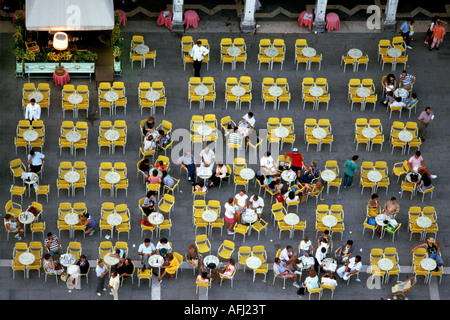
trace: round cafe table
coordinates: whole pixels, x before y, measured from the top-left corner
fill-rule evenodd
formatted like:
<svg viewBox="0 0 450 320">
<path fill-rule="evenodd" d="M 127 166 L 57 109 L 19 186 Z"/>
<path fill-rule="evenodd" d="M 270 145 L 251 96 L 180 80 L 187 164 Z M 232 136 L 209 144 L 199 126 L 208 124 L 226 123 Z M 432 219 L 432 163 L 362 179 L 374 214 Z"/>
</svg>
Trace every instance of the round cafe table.
<svg viewBox="0 0 450 320">
<path fill-rule="evenodd" d="M 255 177 L 255 173 L 253 169 L 249 168 L 244 168 L 239 172 L 239 176 L 243 179 L 248 180 L 248 181 L 253 179 Z"/>
<path fill-rule="evenodd" d="M 306 47 L 302 49 L 301 53 L 306 57 L 310 58 L 316 55 L 316 50 L 314 48 L 310 47 Z"/>
<path fill-rule="evenodd" d="M 283 93 L 283 92 L 282 88 L 275 85 L 273 86 L 268 89 L 268 93 L 272 96 L 276 97 L 276 98 L 282 95 Z"/>
<path fill-rule="evenodd" d="M 202 108 L 204 107 L 204 103 L 203 96 L 207 95 L 209 92 L 209 88 L 204 85 L 200 85 L 194 88 L 194 93 L 200 96 L 202 96 L 202 100 L 200 102 L 200 108 Z"/>
<path fill-rule="evenodd" d="M 211 232 L 211 223 L 217 220 L 218 216 L 217 212 L 213 210 L 205 210 L 202 214 L 202 219 L 207 222 L 208 222 L 208 234 L 212 233 Z"/>
<path fill-rule="evenodd" d="M 109 141 L 113 142 L 119 139 L 120 138 L 120 134 L 119 131 L 112 129 L 110 129 L 106 131 L 104 135 L 105 139 L 107 139 Z M 115 152 L 115 148 L 113 146 L 112 150 L 112 154 L 116 153 Z"/>
<path fill-rule="evenodd" d="M 154 102 L 159 99 L 160 99 L 161 96 L 159 92 L 157 91 L 151 90 L 147 92 L 145 96 L 147 100 Z"/>
<path fill-rule="evenodd" d="M 311 31 L 313 20 L 313 13 L 308 11 L 303 11 L 300 15 L 298 19 L 299 26 L 307 26 Z"/>
<path fill-rule="evenodd" d="M 196 171 L 196 174 L 198 178 L 205 180 L 211 177 L 212 173 L 212 169 L 208 167 L 198 167 Z"/>
<path fill-rule="evenodd" d="M 111 91 L 109 91 L 104 94 L 103 98 L 109 102 L 113 102 L 112 103 L 119 99 L 119 96 L 117 92 Z"/>
<path fill-rule="evenodd" d="M 325 215 L 322 219 L 322 221 L 321 221 L 326 227 L 331 228 L 337 225 L 338 222 L 336 217 L 332 215 Z"/>
<path fill-rule="evenodd" d="M 362 98 L 366 98 L 366 97 L 370 96 L 371 92 L 369 88 L 365 87 L 360 87 L 355 91 L 356 95 L 357 95 Z"/>
<path fill-rule="evenodd" d="M 408 142 L 412 140 L 413 140 L 413 134 L 409 131 L 405 130 L 398 132 L 398 139 L 402 141 L 403 142 Z"/>
<path fill-rule="evenodd" d="M 367 174 L 368 181 L 369 180 L 376 183 L 382 180 L 382 175 L 379 171 L 373 170 L 369 171 Z"/>
<path fill-rule="evenodd" d="M 120 174 L 116 172 L 108 172 L 105 176 L 106 183 L 107 182 L 111 184 L 115 184 L 119 182 L 120 180 Z"/>
<path fill-rule="evenodd" d="M 238 47 L 230 46 L 227 50 L 226 52 L 229 56 L 233 57 L 232 68 L 232 70 L 235 70 L 236 68 L 236 62 L 235 58 L 241 54 L 242 52 L 240 48 Z"/>
<path fill-rule="evenodd" d="M 430 227 L 432 223 L 432 220 L 430 218 L 423 216 L 416 218 L 415 222 L 419 227 L 425 229 Z"/>
<path fill-rule="evenodd" d="M 273 47 L 269 47 L 265 49 L 264 52 L 265 55 L 271 58 L 275 57 L 279 55 L 279 52 L 277 48 Z"/>
<path fill-rule="evenodd" d="M 173 14 L 171 11 L 167 10 L 164 10 L 160 12 L 160 13 L 157 20 L 157 25 L 160 26 L 164 26 L 168 28 L 170 30 L 172 30 L 172 20 Z"/>
<path fill-rule="evenodd" d="M 28 265 L 31 265 L 35 260 L 35 255 L 29 252 L 23 252 L 19 257 L 19 262 L 26 267 L 26 275 L 28 279 L 29 275 Z"/>
<path fill-rule="evenodd" d="M 381 213 L 383 214 L 378 214 L 375 218 L 376 224 L 381 227 L 382 231 L 381 229 L 380 239 L 383 238 L 384 234 L 385 227 L 386 227 L 390 220 L 389 216 L 385 215 L 387 214 Z"/>
<path fill-rule="evenodd" d="M 408 98 L 409 94 L 409 93 L 406 89 L 402 88 L 397 88 L 394 92 L 394 96 L 396 97 L 400 97 L 404 99 Z"/>
<path fill-rule="evenodd" d="M 71 212 L 73 213 L 68 213 L 64 218 L 65 223 L 66 223 L 71 226 L 70 233 L 70 237 L 73 238 L 74 234 L 73 226 L 78 224 L 79 222 L 79 218 L 78 214 Z"/>
<path fill-rule="evenodd" d="M 75 256 L 73 254 L 69 254 L 67 253 L 62 255 L 61 255 L 59 260 L 60 264 L 64 266 L 65 267 L 69 267 L 74 264 L 75 264 L 76 260 Z"/>
<path fill-rule="evenodd" d="M 420 264 L 422 268 L 428 271 L 430 271 L 434 270 L 437 266 L 437 264 L 435 260 L 430 258 L 423 258 L 425 259 L 421 260 Z"/>
<path fill-rule="evenodd" d="M 256 273 L 255 270 L 259 268 L 262 264 L 262 263 L 261 259 L 255 256 L 250 256 L 252 257 L 248 257 L 245 262 L 246 267 L 253 270 L 253 282 L 255 281 L 255 277 Z"/>
<path fill-rule="evenodd" d="M 315 138 L 320 140 L 326 137 L 327 135 L 327 133 L 325 129 L 321 128 L 316 128 L 312 130 L 311 133 Z"/>
<path fill-rule="evenodd" d="M 22 179 L 24 183 L 28 185 L 29 196 L 30 196 L 31 190 L 31 186 L 33 183 L 33 185 L 36 189 L 37 183 L 38 185 L 39 178 L 38 174 L 37 174 L 33 172 L 24 172 L 26 173 L 22 173 L 21 178 Z"/>
<path fill-rule="evenodd" d="M 25 211 L 19 215 L 18 219 L 24 226 L 24 236 L 26 236 L 26 225 L 30 224 L 35 220 L 35 216 L 31 212 Z"/>
<path fill-rule="evenodd" d="M 149 51 L 150 50 L 148 46 L 144 44 L 140 44 L 138 45 L 134 48 L 134 52 L 138 54 L 143 55 L 147 54 Z"/>
<path fill-rule="evenodd" d="M 153 225 L 155 225 L 156 233 L 157 235 L 159 231 L 159 226 L 164 220 L 164 216 L 159 212 L 152 212 L 148 217 L 148 221 Z"/>
<path fill-rule="evenodd" d="M 73 154 L 73 149 L 74 145 L 73 144 L 81 140 L 81 135 L 79 132 L 75 131 L 71 131 L 66 134 L 66 140 L 72 144 L 70 150 L 71 154 Z"/>
<path fill-rule="evenodd" d="M 219 266 L 219 262 L 220 262 L 218 257 L 213 255 L 207 255 L 203 260 L 204 265 L 210 270 L 210 275 L 211 273 L 211 271 L 215 269 Z M 210 269 L 209 264 L 212 264 L 210 263 L 215 264 L 215 268 L 211 268 Z"/>
<path fill-rule="evenodd" d="M 64 180 L 69 183 L 71 184 L 72 190 L 72 191 L 73 196 L 75 191 L 73 185 L 73 184 L 79 181 L 81 177 L 79 173 L 74 171 L 68 171 L 64 176 Z"/>
<path fill-rule="evenodd" d="M 253 209 L 247 208 L 243 214 L 242 212 L 241 220 L 243 223 L 248 224 L 250 225 L 248 232 L 248 235 L 251 235 L 251 229 L 252 231 L 251 225 L 257 221 L 258 218 L 257 215 L 256 211 Z"/>
<path fill-rule="evenodd" d="M 284 181 L 288 182 L 289 186 L 290 186 L 293 181 L 297 178 L 297 174 L 292 170 L 285 170 L 281 173 L 281 177 Z"/>
<path fill-rule="evenodd" d="M 149 256 L 148 261 L 149 265 L 153 268 L 158 268 L 158 273 L 160 277 L 160 268 L 163 264 L 164 262 L 164 258 L 160 255 L 156 254 Z"/>
<path fill-rule="evenodd" d="M 41 92 L 35 91 L 36 92 L 31 92 L 28 96 L 28 100 L 35 99 L 36 103 L 38 103 L 42 101 L 43 99 L 43 94 Z"/>
<path fill-rule="evenodd" d="M 377 266 L 382 270 L 387 272 L 388 271 L 392 270 L 394 268 L 394 264 L 393 261 L 387 258 L 382 258 L 377 262 Z"/>
<path fill-rule="evenodd" d="M 212 131 L 213 131 L 211 127 L 207 125 L 200 125 L 199 127 L 198 125 L 197 131 L 200 135 L 205 136 L 211 135 Z"/>
<path fill-rule="evenodd" d="M 67 97 L 69 103 L 73 104 L 75 107 L 75 116 L 77 116 L 77 111 L 76 106 L 83 101 L 83 97 L 79 94 L 78 93 L 74 93 L 70 95 L 69 95 L 68 99 Z"/>
<path fill-rule="evenodd" d="M 39 135 L 37 131 L 33 130 L 28 130 L 23 133 L 23 139 L 27 141 L 28 142 L 32 142 L 38 139 Z"/>
<path fill-rule="evenodd" d="M 289 130 L 285 127 L 277 127 L 273 132 L 277 137 L 282 139 L 283 138 L 287 137 L 289 134 Z"/>
<path fill-rule="evenodd" d="M 332 181 L 336 179 L 336 173 L 334 171 L 327 169 L 321 172 L 321 177 L 324 181 L 328 182 Z"/>
<path fill-rule="evenodd" d="M 410 172 L 408 172 L 405 176 L 405 181 L 412 183 L 416 183 L 417 184 L 421 179 L 422 175 L 418 173 Z M 412 175 L 417 175 L 418 178 L 417 181 L 413 182 L 411 179 Z"/>
<path fill-rule="evenodd" d="M 116 226 L 120 225 L 123 221 L 123 217 L 116 213 L 114 213 L 109 215 L 108 215 L 107 219 L 107 223 L 112 226 Z"/>
<path fill-rule="evenodd" d="M 241 86 L 235 86 L 233 87 L 232 87 L 230 91 L 231 93 L 232 94 L 238 97 L 240 97 L 244 95 L 245 95 L 245 88 Z"/>
<path fill-rule="evenodd" d="M 296 265 L 299 269 L 306 270 L 314 266 L 315 262 L 314 257 L 301 256 L 300 258 L 299 256 L 300 263 L 299 263 Z"/>
<path fill-rule="evenodd" d="M 337 268 L 337 264 L 335 260 L 331 258 L 326 258 L 322 260 L 323 267 L 324 271 L 329 272 L 335 272 Z"/>
<path fill-rule="evenodd" d="M 340 22 L 339 17 L 336 13 L 332 12 L 326 14 L 326 27 L 327 31 L 336 30 L 340 30 Z"/>
<path fill-rule="evenodd" d="M 291 226 L 290 234 L 290 238 L 292 238 L 292 236 L 293 226 L 299 223 L 300 220 L 298 215 L 293 213 L 289 213 L 285 215 L 284 220 L 285 223 Z"/>
<path fill-rule="evenodd" d="M 312 96 L 316 97 L 316 98 L 321 96 L 324 94 L 324 90 L 321 87 L 313 86 L 308 90 L 308 93 Z"/>
<path fill-rule="evenodd" d="M 67 84 L 70 80 L 70 77 L 68 71 L 65 69 L 64 68 L 65 72 L 64 74 L 60 76 L 56 74 L 56 72 L 53 73 L 53 79 L 57 87 L 59 86 L 63 86 Z"/>
<path fill-rule="evenodd" d="M 373 128 L 367 127 L 369 128 L 364 128 L 361 132 L 361 133 L 365 138 L 372 139 L 376 137 L 377 135 L 377 131 Z"/>
<path fill-rule="evenodd" d="M 103 260 L 105 263 L 106 264 L 110 266 L 114 266 L 118 264 L 120 262 L 119 258 L 118 258 L 110 253 L 109 253 L 104 256 Z"/>
<path fill-rule="evenodd" d="M 347 55 L 352 58 L 357 59 L 361 58 L 363 54 L 361 50 L 359 49 L 353 48 L 348 51 Z"/>
<path fill-rule="evenodd" d="M 399 49 L 395 48 L 391 48 L 387 50 L 386 53 L 388 55 L 391 57 L 395 58 L 400 57 L 402 53 L 401 52 Z"/>
</svg>

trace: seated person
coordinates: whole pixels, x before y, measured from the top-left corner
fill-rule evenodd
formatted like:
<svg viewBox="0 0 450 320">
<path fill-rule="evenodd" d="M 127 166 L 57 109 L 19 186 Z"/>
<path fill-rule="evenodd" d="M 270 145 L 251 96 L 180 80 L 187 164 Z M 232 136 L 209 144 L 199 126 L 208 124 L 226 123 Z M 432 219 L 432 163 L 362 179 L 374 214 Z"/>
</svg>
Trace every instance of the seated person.
<svg viewBox="0 0 450 320">
<path fill-rule="evenodd" d="M 358 273 L 361 269 L 362 265 L 361 260 L 361 256 L 358 255 L 352 258 L 351 258 L 346 262 L 345 266 L 343 266 L 337 269 L 336 273 L 345 281 L 349 279 L 352 274 L 354 274 Z"/>
<path fill-rule="evenodd" d="M 337 281 L 335 277 L 332 273 L 325 273 L 321 278 L 321 284 L 324 285 L 331 287 L 336 287 L 337 285 Z"/>
<path fill-rule="evenodd" d="M 429 176 L 425 173 L 424 173 L 421 178 L 421 180 L 417 185 L 417 191 L 421 193 L 422 193 L 426 190 L 431 188 L 432 186 L 431 180 Z"/>
<path fill-rule="evenodd" d="M 153 136 L 154 135 L 148 134 L 144 139 L 143 144 L 143 148 L 142 148 L 144 152 L 148 152 L 154 150 L 156 146 L 155 140 Z"/>
<path fill-rule="evenodd" d="M 165 166 L 163 161 L 159 161 L 155 164 L 154 169 L 156 169 L 160 171 L 165 171 L 167 170 L 166 166 Z"/>
<path fill-rule="evenodd" d="M 193 188 L 194 186 L 194 191 L 197 192 L 205 192 L 207 191 L 207 187 L 205 185 L 203 180 L 201 180 L 199 181 L 194 183 Z"/>
<path fill-rule="evenodd" d="M 309 276 L 305 278 L 303 285 L 303 286 L 308 288 L 310 290 L 314 289 L 318 289 L 320 287 L 319 284 L 319 279 L 316 272 L 314 270 L 310 270 L 309 272 Z"/>
<path fill-rule="evenodd" d="M 210 277 L 206 271 L 202 271 L 197 277 L 196 281 L 200 283 L 209 283 L 215 280 L 215 279 Z"/>
<path fill-rule="evenodd" d="M 386 202 L 383 207 L 384 213 L 388 215 L 389 218 L 395 218 L 396 214 L 399 212 L 399 206 L 397 202 L 396 201 L 396 197 L 392 197 L 391 200 Z"/>
<path fill-rule="evenodd" d="M 52 256 L 48 253 L 44 255 L 43 267 L 46 272 L 46 273 L 60 275 L 64 273 L 64 269 L 59 263 L 55 263 L 51 257 Z"/>
<path fill-rule="evenodd" d="M 254 196 L 250 198 L 250 209 L 253 209 L 257 215 L 258 220 L 262 219 L 261 218 L 262 212 L 264 208 L 264 200 L 263 198 L 258 196 L 259 195 L 254 195 Z"/>
<path fill-rule="evenodd" d="M 156 146 L 160 149 L 165 148 L 170 142 L 170 135 L 163 130 L 161 128 L 158 132 L 159 134 L 157 138 L 156 139 Z"/>
<path fill-rule="evenodd" d="M 205 272 L 204 269 L 203 259 L 200 253 L 199 253 L 195 244 L 191 244 L 190 246 L 189 244 L 189 249 L 187 253 L 186 254 L 186 260 L 195 268 L 200 268 L 200 269 L 202 273 Z"/>
<path fill-rule="evenodd" d="M 20 227 L 21 225 L 19 221 L 13 216 L 9 214 L 5 214 L 4 220 L 4 224 L 6 228 L 10 233 L 15 234 L 14 237 L 18 239 L 19 241 L 23 238 L 20 236 L 24 234 L 24 229 Z"/>
<path fill-rule="evenodd" d="M 166 273 L 170 275 L 168 279 L 169 280 L 173 279 L 175 273 L 180 265 L 178 260 L 176 259 L 172 253 L 169 253 L 167 256 L 167 265 L 164 265 L 160 267 L 164 270 L 160 277 L 159 276 L 158 281 L 161 281 L 163 277 L 164 277 Z"/>
<path fill-rule="evenodd" d="M 390 96 L 392 96 L 392 93 L 395 89 L 397 84 L 396 82 L 395 75 L 393 74 L 388 74 L 385 79 L 383 83 L 383 85 L 387 93 L 391 93 Z M 388 102 L 388 98 L 384 99 L 386 100 L 382 103 L 387 104 Z M 386 98 L 387 96 L 388 96 L 386 93 Z"/>
<path fill-rule="evenodd" d="M 311 161 L 311 166 L 307 168 L 301 176 L 299 180 L 300 180 L 300 183 L 304 184 L 308 184 L 312 182 L 315 178 L 319 177 L 319 169 L 316 162 L 315 161 Z"/>
<path fill-rule="evenodd" d="M 338 248 L 335 252 L 335 259 L 338 265 L 342 262 L 344 262 L 344 263 L 348 260 L 354 249 L 352 240 L 348 240 L 346 244 L 344 244 Z"/>
<path fill-rule="evenodd" d="M 153 132 L 155 128 L 155 124 L 154 117 L 150 116 L 144 124 L 142 128 L 142 132 L 144 136 L 147 136 L 148 134 Z"/>
<path fill-rule="evenodd" d="M 121 279 L 125 276 L 129 276 L 133 274 L 133 270 L 134 268 L 132 262 L 130 258 L 125 258 L 116 269 L 117 274 L 119 275 L 119 279 Z"/>
<path fill-rule="evenodd" d="M 311 194 L 315 196 L 316 195 L 320 193 L 320 191 L 322 191 L 324 187 L 322 183 L 319 181 L 317 181 L 314 185 L 306 184 L 305 185 L 306 191 L 307 191 Z"/>
<path fill-rule="evenodd" d="M 297 282 L 297 276 L 298 274 L 302 274 L 298 271 L 293 272 L 288 268 L 285 265 L 279 258 L 275 258 L 273 266 L 273 270 L 274 270 L 276 276 L 282 278 L 293 278 L 293 284 L 296 288 L 300 288 L 300 287 Z"/>
<path fill-rule="evenodd" d="M 388 104 L 391 109 L 393 108 L 391 107 L 400 107 L 404 108 L 406 105 L 402 100 L 402 98 L 401 97 L 398 97 L 394 98 L 394 101 L 390 100 Z"/>
<path fill-rule="evenodd" d="M 141 172 L 146 178 L 146 180 L 149 176 L 149 173 L 151 168 L 151 164 L 149 159 L 145 158 L 144 159 L 139 165 L 139 169 Z"/>
<path fill-rule="evenodd" d="M 271 192 L 273 193 L 281 191 L 281 190 L 283 187 L 283 183 L 277 179 L 275 178 L 276 179 L 271 179 L 273 180 L 269 183 L 265 185 L 266 189 Z"/>
<path fill-rule="evenodd" d="M 378 199 L 378 194 L 372 194 L 371 198 L 368 202 L 367 208 L 369 217 L 374 217 L 380 213 L 381 212 L 381 208 L 380 203 Z"/>
<path fill-rule="evenodd" d="M 146 216 L 148 216 L 156 209 L 157 201 L 157 200 L 155 196 L 155 192 L 153 191 L 148 191 L 145 198 L 143 203 L 142 206 L 143 211 Z"/>
<path fill-rule="evenodd" d="M 156 246 L 156 254 L 157 254 L 163 257 L 165 261 L 167 261 L 168 255 L 172 250 L 172 248 L 167 238 L 161 238 L 158 242 Z"/>
<path fill-rule="evenodd" d="M 294 271 L 297 270 L 296 265 L 296 253 L 293 252 L 292 246 L 288 245 L 280 252 L 280 253 L 279 257 L 286 267 L 292 266 L 292 267 Z"/>
<path fill-rule="evenodd" d="M 252 112 L 250 112 L 245 115 L 244 115 L 242 120 L 239 122 L 238 126 L 237 133 L 244 137 L 247 144 L 249 141 L 249 137 L 248 137 L 254 127 L 256 121 Z"/>
<path fill-rule="evenodd" d="M 412 108 L 416 105 L 418 101 L 416 93 L 412 93 L 411 96 L 411 98 L 407 98 L 405 101 L 405 108 L 411 109 Z"/>
<path fill-rule="evenodd" d="M 270 152 L 268 152 L 261 158 L 260 163 L 261 171 L 266 174 L 264 175 L 273 176 L 277 174 L 278 174 L 278 170 L 275 164 L 273 157 L 272 157 Z"/>
<path fill-rule="evenodd" d="M 80 258 L 76 263 L 76 265 L 78 265 L 80 269 L 80 274 L 82 275 L 87 274 L 87 273 L 89 269 L 89 262 L 84 254 L 83 254 L 79 256 L 81 257 Z"/>
<path fill-rule="evenodd" d="M 168 186 L 166 187 L 172 188 L 175 184 L 175 180 L 169 175 L 167 171 L 163 171 L 162 176 L 163 174 L 162 185 L 164 186 Z"/>
<path fill-rule="evenodd" d="M 239 193 L 235 195 L 234 200 L 236 222 L 240 224 L 241 218 L 241 214 L 245 213 L 246 210 L 248 205 L 248 196 L 246 193 L 245 189 L 241 189 Z"/>
<path fill-rule="evenodd" d="M 158 175 L 158 170 L 154 169 L 151 174 L 151 175 L 148 176 L 147 181 L 151 184 L 161 184 L 162 180 L 161 179 Z"/>
<path fill-rule="evenodd" d="M 221 180 L 225 178 L 228 172 L 227 171 L 227 167 L 222 163 L 218 163 L 216 169 L 215 173 L 210 177 L 210 181 L 209 187 L 211 187 L 215 185 L 219 185 Z"/>
<path fill-rule="evenodd" d="M 119 261 L 119 263 L 117 265 L 113 266 L 111 266 L 111 271 L 118 271 L 115 269 L 117 269 L 119 265 L 123 264 L 123 263 L 125 259 L 125 252 L 123 249 L 119 249 L 117 248 L 114 253 L 109 253 L 109 256 L 116 257 Z"/>
<path fill-rule="evenodd" d="M 299 245 L 299 257 L 304 256 L 308 257 L 313 253 L 313 249 L 314 250 L 310 240 L 306 235 L 301 241 Z"/>
<path fill-rule="evenodd" d="M 283 195 L 286 204 L 294 203 L 298 201 L 299 199 L 298 195 L 296 195 L 294 191 L 289 191 L 285 193 L 284 196 Z"/>
<path fill-rule="evenodd" d="M 221 278 L 221 283 L 223 282 L 223 278 L 222 277 L 228 278 L 233 276 L 233 274 L 236 269 L 235 263 L 234 259 L 230 258 L 228 261 L 227 265 L 225 267 L 219 268 L 213 271 L 211 271 L 215 274 L 220 276 Z"/>
<path fill-rule="evenodd" d="M 434 179 L 438 177 L 435 175 L 430 174 L 426 166 L 425 165 L 423 158 L 420 151 L 416 151 L 414 155 L 408 160 L 408 167 L 411 172 L 418 173 L 422 175 L 426 174 L 432 179 Z"/>
</svg>

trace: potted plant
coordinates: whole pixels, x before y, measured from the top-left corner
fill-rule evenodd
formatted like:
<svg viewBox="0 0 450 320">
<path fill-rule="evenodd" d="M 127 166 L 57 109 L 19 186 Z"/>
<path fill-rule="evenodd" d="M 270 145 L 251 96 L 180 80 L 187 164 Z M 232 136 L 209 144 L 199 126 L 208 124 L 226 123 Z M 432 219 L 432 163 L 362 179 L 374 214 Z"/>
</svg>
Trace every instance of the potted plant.
<svg viewBox="0 0 450 320">
<path fill-rule="evenodd" d="M 91 52 L 92 51 L 87 51 L 85 55 L 85 61 L 88 62 L 94 62 L 96 61 L 98 56 L 97 53 Z"/>
<path fill-rule="evenodd" d="M 26 50 L 23 56 L 23 59 L 28 62 L 35 62 L 36 60 L 36 53 L 32 52 L 33 51 Z"/>
<path fill-rule="evenodd" d="M 86 53 L 82 51 L 76 51 L 73 56 L 75 61 L 75 62 L 79 62 L 81 63 L 85 62 L 85 59 Z"/>
</svg>

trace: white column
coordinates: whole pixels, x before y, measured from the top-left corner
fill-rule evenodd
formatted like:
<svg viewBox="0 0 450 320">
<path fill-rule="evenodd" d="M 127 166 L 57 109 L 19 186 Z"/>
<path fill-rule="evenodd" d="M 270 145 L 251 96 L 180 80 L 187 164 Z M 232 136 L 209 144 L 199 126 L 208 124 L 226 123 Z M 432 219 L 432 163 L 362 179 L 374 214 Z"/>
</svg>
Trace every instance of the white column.
<svg viewBox="0 0 450 320">
<path fill-rule="evenodd" d="M 325 19 L 327 3 L 327 0 L 316 0 L 316 3 L 314 13 L 314 18 L 312 31 L 317 32 L 325 32 L 326 23 Z"/>
<path fill-rule="evenodd" d="M 383 26 L 384 31 L 395 31 L 396 29 L 396 14 L 399 0 L 389 0 L 386 4 L 384 17 Z"/>
<path fill-rule="evenodd" d="M 173 0 L 172 13 L 173 13 L 172 24 L 172 32 L 184 32 L 183 8 L 183 6 L 184 0 Z"/>
<path fill-rule="evenodd" d="M 255 14 L 255 10 L 256 0 L 246 0 L 245 2 L 245 6 L 243 14 L 241 18 L 241 22 L 240 27 L 241 27 L 241 31 L 247 33 L 254 33 L 256 28 Z"/>
</svg>

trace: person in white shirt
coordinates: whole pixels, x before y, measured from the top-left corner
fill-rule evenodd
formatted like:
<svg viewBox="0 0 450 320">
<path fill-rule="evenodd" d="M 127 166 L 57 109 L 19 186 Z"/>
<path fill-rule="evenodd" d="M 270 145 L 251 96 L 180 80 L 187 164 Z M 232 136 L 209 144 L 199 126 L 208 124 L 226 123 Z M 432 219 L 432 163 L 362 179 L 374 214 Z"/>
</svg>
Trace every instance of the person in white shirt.
<svg viewBox="0 0 450 320">
<path fill-rule="evenodd" d="M 258 195 L 254 195 L 250 200 L 250 209 L 254 209 L 256 213 L 259 221 L 261 218 L 262 213 L 264 206 L 264 202 L 263 198 L 259 197 Z"/>
<path fill-rule="evenodd" d="M 117 275 L 117 272 L 113 271 L 112 271 L 108 286 L 111 290 L 110 295 L 114 296 L 114 300 L 118 300 L 118 291 L 120 284 L 120 279 Z"/>
<path fill-rule="evenodd" d="M 106 291 L 105 284 L 106 275 L 109 271 L 109 270 L 105 265 L 103 260 L 101 258 L 98 262 L 98 264 L 96 267 L 97 284 L 96 288 L 97 294 L 99 296 L 101 296 L 101 290 Z"/>
<path fill-rule="evenodd" d="M 310 270 L 309 272 L 309 276 L 305 278 L 303 285 L 303 286 L 308 288 L 310 290 L 319 288 L 319 279 L 316 272 L 314 270 Z"/>
<path fill-rule="evenodd" d="M 40 120 L 41 114 L 41 107 L 36 102 L 34 98 L 29 101 L 31 102 L 27 104 L 25 112 L 25 119 L 29 120 L 31 125 L 31 123 L 34 120 Z"/>
<path fill-rule="evenodd" d="M 327 250 L 325 247 L 321 246 L 319 246 L 316 251 L 315 258 L 315 269 L 317 273 L 320 265 L 321 271 L 323 274 L 323 266 L 322 261 L 326 258 L 326 254 Z"/>
<path fill-rule="evenodd" d="M 261 158 L 260 163 L 261 168 L 266 175 L 272 176 L 277 174 L 279 172 L 278 171 L 273 158 L 271 157 L 271 153 L 267 151 L 266 155 Z"/>
<path fill-rule="evenodd" d="M 313 253 L 313 247 L 311 242 L 308 237 L 304 237 L 300 243 L 299 246 L 299 256 L 311 256 L 309 255 Z"/>
<path fill-rule="evenodd" d="M 280 259 L 286 266 L 291 265 L 295 271 L 297 270 L 296 265 L 296 253 L 293 253 L 292 246 L 288 245 L 281 251 L 281 252 L 279 256 Z"/>
<path fill-rule="evenodd" d="M 336 271 L 339 276 L 344 280 L 348 280 L 351 275 L 359 272 L 362 266 L 361 260 L 361 256 L 358 255 L 353 258 L 351 258 L 347 261 L 346 265 L 341 267 Z"/>
<path fill-rule="evenodd" d="M 144 267 L 146 267 L 148 260 L 150 256 L 156 253 L 156 247 L 151 243 L 149 238 L 145 238 L 143 243 L 139 246 L 138 251 L 138 255 L 142 256 L 141 257 L 141 261 Z"/>
<path fill-rule="evenodd" d="M 235 196 L 234 200 L 236 215 L 236 222 L 240 224 L 241 218 L 241 214 L 245 213 L 246 209 L 248 205 L 248 197 L 246 193 L 245 189 L 241 189 L 239 193 Z"/>
<path fill-rule="evenodd" d="M 234 198 L 229 198 L 227 203 L 224 205 L 225 211 L 225 218 L 227 233 L 229 235 L 233 235 L 235 232 L 231 230 L 234 224 L 235 213 L 236 213 L 235 207 L 233 203 L 234 202 Z"/>
<path fill-rule="evenodd" d="M 201 167 L 211 167 L 211 171 L 212 170 L 214 165 L 215 159 L 215 155 L 213 151 L 208 148 L 210 147 L 205 147 L 201 152 L 200 154 L 201 158 Z"/>
<path fill-rule="evenodd" d="M 242 120 L 238 123 L 237 133 L 242 136 L 245 137 L 245 142 L 248 143 L 249 141 L 249 135 L 254 127 L 256 121 L 252 112 L 250 112 L 243 116 Z"/>
<path fill-rule="evenodd" d="M 39 152 L 35 152 L 34 150 L 31 150 L 28 156 L 28 164 L 31 172 L 37 173 L 40 172 L 45 160 L 45 155 Z"/>
<path fill-rule="evenodd" d="M 200 77 L 200 71 L 202 63 L 202 59 L 203 60 L 205 56 L 209 54 L 209 50 L 206 47 L 202 46 L 202 42 L 201 41 L 197 41 L 196 45 L 192 47 L 192 48 L 189 53 L 190 55 L 193 59 L 194 77 Z"/>
</svg>

